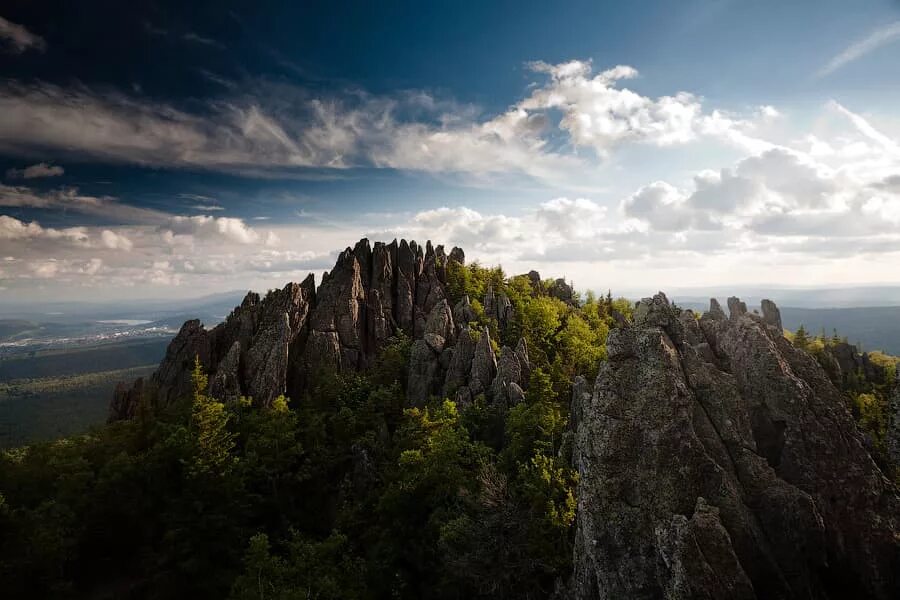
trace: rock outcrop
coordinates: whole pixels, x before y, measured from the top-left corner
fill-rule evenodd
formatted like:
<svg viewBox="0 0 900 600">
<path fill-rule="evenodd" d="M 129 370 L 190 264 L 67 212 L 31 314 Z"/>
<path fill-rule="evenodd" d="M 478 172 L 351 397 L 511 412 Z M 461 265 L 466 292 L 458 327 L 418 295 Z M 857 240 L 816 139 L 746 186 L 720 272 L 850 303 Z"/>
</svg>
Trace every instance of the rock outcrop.
<svg viewBox="0 0 900 600">
<path fill-rule="evenodd" d="M 447 267 L 450 260 L 462 264 L 464 252 L 456 247 L 447 256 L 443 246 L 419 245 L 413 241 L 371 244 L 366 238 L 339 254 L 334 268 L 323 275 L 318 289 L 311 274 L 301 283 L 290 283 L 282 289 L 269 292 L 262 298 L 252 291 L 224 322 L 207 331 L 198 320 L 187 321 L 172 341 L 157 371 L 145 380 L 117 387 L 110 409 L 110 421 L 132 418 L 143 400 L 162 408 L 191 393 L 191 374 L 196 356 L 210 378 L 210 394 L 227 402 L 245 396 L 265 406 L 282 393 L 298 399 L 306 388 L 312 375 L 321 370 L 366 370 L 391 337 L 400 331 L 413 338 L 407 394 L 410 405 L 422 405 L 432 396 L 445 395 L 469 403 L 481 393 L 493 401 L 492 390 L 497 390 L 497 400 L 507 404 L 520 398 L 527 386 L 526 367 L 509 364 L 495 384 L 497 366 L 488 329 L 474 336 L 468 326 L 478 318 L 466 296 L 451 307 L 447 292 Z M 512 307 L 506 296 L 491 293 L 494 317 L 503 329 L 512 317 Z M 517 365 L 527 361 L 527 352 L 516 354 Z"/>
<path fill-rule="evenodd" d="M 900 476 L 900 367 L 895 371 L 895 377 L 894 388 L 889 400 L 888 407 L 888 419 L 886 435 L 886 445 L 888 455 Z"/>
<path fill-rule="evenodd" d="M 764 305 L 762 316 L 749 312 L 740 299 L 729 299 L 729 316 L 714 302 L 702 318 L 672 307 L 661 293 L 635 307 L 634 323 L 611 330 L 607 347 L 609 362 L 603 363 L 591 394 L 576 386 L 572 414 L 576 426 L 573 459 L 579 473 L 578 508 L 571 597 L 579 598 L 677 599 L 698 598 L 900 598 L 900 495 L 869 455 L 844 398 L 810 355 L 793 347 L 782 335 L 776 306 Z"/>
</svg>

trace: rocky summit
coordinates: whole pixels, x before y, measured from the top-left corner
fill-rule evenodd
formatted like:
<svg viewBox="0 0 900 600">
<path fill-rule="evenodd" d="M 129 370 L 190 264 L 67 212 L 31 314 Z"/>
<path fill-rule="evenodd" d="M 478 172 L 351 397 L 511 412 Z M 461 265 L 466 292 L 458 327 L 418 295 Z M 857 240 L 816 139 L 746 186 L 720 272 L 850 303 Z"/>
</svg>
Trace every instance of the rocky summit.
<svg viewBox="0 0 900 600">
<path fill-rule="evenodd" d="M 842 396 L 816 361 L 784 338 L 776 306 L 768 301 L 757 315 L 736 298 L 730 299 L 728 316 L 714 300 L 702 316 L 675 307 L 661 293 L 636 305 L 633 322 L 609 332 L 608 361 L 602 364 L 592 392 L 583 380 L 575 386 L 572 411 L 576 430 L 573 461 L 580 475 L 571 598 L 683 599 L 696 598 L 900 598 L 900 494 L 871 457 Z"/>
<path fill-rule="evenodd" d="M 386 244 L 365 239 L 341 252 L 332 271 L 324 273 L 317 288 L 312 273 L 301 283 L 291 283 L 262 297 L 251 291 L 224 321 L 208 331 L 198 320 L 187 321 L 168 347 L 164 360 L 149 378 L 117 386 L 110 408 L 109 421 L 132 418 L 143 401 L 161 408 L 189 394 L 195 357 L 210 376 L 210 394 L 227 402 L 245 396 L 264 406 L 279 395 L 299 398 L 317 369 L 360 370 L 370 367 L 378 352 L 399 332 L 412 339 L 407 394 L 410 405 L 423 405 L 431 396 L 443 394 L 465 405 L 481 393 L 494 402 L 515 403 L 522 399 L 528 383 L 529 359 L 524 339 L 515 348 L 501 347 L 498 362 L 488 330 L 469 327 L 475 316 L 468 296 L 450 306 L 447 288 L 447 268 L 450 262 L 463 266 L 466 258 L 462 250 L 454 247 L 448 255 L 443 247 L 403 240 Z M 484 310 L 498 321 L 501 332 L 508 328 L 513 309 L 507 296 L 488 289 L 483 300 Z M 548 293 L 572 300 L 572 288 L 560 279 Z"/>
</svg>

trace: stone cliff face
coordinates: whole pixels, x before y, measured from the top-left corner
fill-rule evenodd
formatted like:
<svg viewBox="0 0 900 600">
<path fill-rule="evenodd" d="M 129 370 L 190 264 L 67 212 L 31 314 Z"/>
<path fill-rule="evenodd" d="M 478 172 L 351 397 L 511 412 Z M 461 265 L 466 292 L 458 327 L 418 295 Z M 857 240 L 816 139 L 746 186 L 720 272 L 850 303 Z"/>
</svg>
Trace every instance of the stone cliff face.
<svg viewBox="0 0 900 600">
<path fill-rule="evenodd" d="M 162 407 L 189 395 L 195 356 L 210 375 L 210 394 L 227 402 L 244 395 L 265 406 L 282 393 L 298 399 L 316 369 L 359 370 L 366 369 L 391 337 L 400 330 L 413 339 L 407 395 L 411 404 L 422 404 L 432 395 L 446 394 L 465 403 L 482 393 L 489 400 L 507 403 L 521 400 L 530 367 L 524 341 L 515 349 L 502 349 L 500 373 L 487 330 L 475 331 L 468 324 L 476 318 L 467 297 L 451 308 L 447 294 L 447 265 L 451 261 L 464 265 L 464 252 L 456 247 L 447 256 L 443 247 L 404 241 L 371 245 L 365 239 L 340 254 L 334 268 L 324 275 L 317 289 L 312 274 L 301 283 L 292 283 L 263 297 L 251 292 L 224 322 L 208 331 L 196 320 L 186 322 L 170 344 L 158 370 L 147 379 L 117 386 L 110 408 L 110 421 L 132 418 L 143 399 Z M 513 315 L 510 300 L 489 290 L 483 304 L 490 304 L 502 331 Z"/>
<path fill-rule="evenodd" d="M 612 330 L 608 342 L 609 361 L 602 365 L 592 393 L 583 381 L 575 387 L 572 414 L 576 433 L 573 460 L 580 474 L 572 598 L 900 598 L 900 495 L 868 454 L 844 398 L 809 354 L 796 349 L 782 336 L 777 308 L 771 303 L 763 304 L 762 316 L 750 313 L 739 299 L 729 300 L 729 317 L 714 300 L 702 318 L 675 308 L 660 294 L 637 305 L 633 323 Z"/>
</svg>

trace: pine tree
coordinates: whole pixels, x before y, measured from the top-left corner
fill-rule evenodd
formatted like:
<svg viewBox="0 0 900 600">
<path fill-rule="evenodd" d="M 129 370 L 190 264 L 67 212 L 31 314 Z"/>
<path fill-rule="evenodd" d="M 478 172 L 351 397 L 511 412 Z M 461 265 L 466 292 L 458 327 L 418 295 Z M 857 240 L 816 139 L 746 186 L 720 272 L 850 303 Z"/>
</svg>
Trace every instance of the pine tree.
<svg viewBox="0 0 900 600">
<path fill-rule="evenodd" d="M 195 357 L 195 363 L 192 375 L 193 400 L 192 405 L 192 431 L 195 440 L 197 453 L 194 466 L 198 472 L 221 473 L 227 470 L 233 461 L 232 454 L 235 444 L 234 434 L 228 430 L 228 416 L 224 404 L 207 395 L 208 377 L 204 372 L 199 357 Z"/>
<path fill-rule="evenodd" d="M 810 341 L 809 337 L 807 333 L 803 324 L 801 324 L 798 329 L 794 335 L 793 341 L 793 345 L 798 348 L 805 350 L 808 348 Z"/>
<path fill-rule="evenodd" d="M 831 345 L 835 346 L 841 343 L 841 338 L 838 334 L 837 330 L 833 328 L 833 334 L 831 340 Z"/>
</svg>

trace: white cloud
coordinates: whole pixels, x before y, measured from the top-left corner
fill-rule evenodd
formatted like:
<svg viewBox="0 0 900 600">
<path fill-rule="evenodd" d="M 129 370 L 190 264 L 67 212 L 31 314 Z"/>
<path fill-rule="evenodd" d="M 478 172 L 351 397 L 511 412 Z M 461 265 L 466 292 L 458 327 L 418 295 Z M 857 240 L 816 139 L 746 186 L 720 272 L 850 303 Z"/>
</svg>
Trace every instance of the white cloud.
<svg viewBox="0 0 900 600">
<path fill-rule="evenodd" d="M 0 240 L 14 240 L 22 242 L 33 240 L 59 240 L 78 245 L 85 246 L 90 245 L 89 237 L 84 227 L 74 227 L 62 229 L 45 228 L 35 221 L 27 223 L 6 215 L 0 215 Z"/>
<path fill-rule="evenodd" d="M 584 179 L 592 164 L 590 153 L 603 157 L 623 143 L 641 143 L 665 147 L 707 138 L 747 147 L 761 143 L 753 135 L 754 120 L 771 120 L 776 115 L 773 107 L 761 107 L 746 120 L 718 111 L 705 111 L 699 97 L 685 92 L 649 98 L 620 85 L 638 74 L 634 68 L 620 65 L 594 75 L 590 61 L 572 61 L 560 64 L 532 63 L 529 67 L 543 78 L 527 95 L 499 114 L 481 116 L 475 107 L 441 101 L 421 91 L 378 97 L 354 89 L 326 98 L 289 85 L 262 81 L 246 85 L 246 93 L 211 101 L 195 112 L 115 92 L 101 92 L 83 86 L 67 89 L 45 83 L 24 84 L 13 82 L 0 85 L 0 150 L 13 155 L 47 148 L 82 158 L 168 167 L 208 168 L 259 176 L 307 168 L 336 169 L 361 166 L 473 175 L 522 174 L 570 188 L 575 173 Z"/>
<path fill-rule="evenodd" d="M 133 247 L 133 244 L 126 236 L 107 229 L 101 232 L 101 239 L 102 243 L 106 248 L 126 251 L 130 251 Z"/>
<path fill-rule="evenodd" d="M 242 219 L 225 217 L 214 217 L 206 215 L 199 215 L 195 216 L 172 216 L 163 231 L 164 235 L 170 234 L 167 239 L 174 243 L 179 236 L 189 236 L 193 239 L 200 237 L 220 237 L 241 244 L 254 244 L 260 242 L 262 236 L 254 229 L 248 226 Z M 270 232 L 264 239 L 263 243 L 269 245 L 277 244 L 277 236 Z"/>
<path fill-rule="evenodd" d="M 42 52 L 46 49 L 46 43 L 43 38 L 31 32 L 23 26 L 11 22 L 0 16 L 0 41 L 4 42 L 9 50 L 14 53 L 19 54 L 31 49 Z"/>
<path fill-rule="evenodd" d="M 851 63 L 856 61 L 875 50 L 900 38 L 900 20 L 892 23 L 879 27 L 869 33 L 866 37 L 859 40 L 850 45 L 824 65 L 816 74 L 817 78 L 825 77 Z"/>
<path fill-rule="evenodd" d="M 59 176 L 65 173 L 63 167 L 42 162 L 20 169 L 13 168 L 6 171 L 6 177 L 12 179 L 21 178 L 28 179 Z"/>
</svg>

